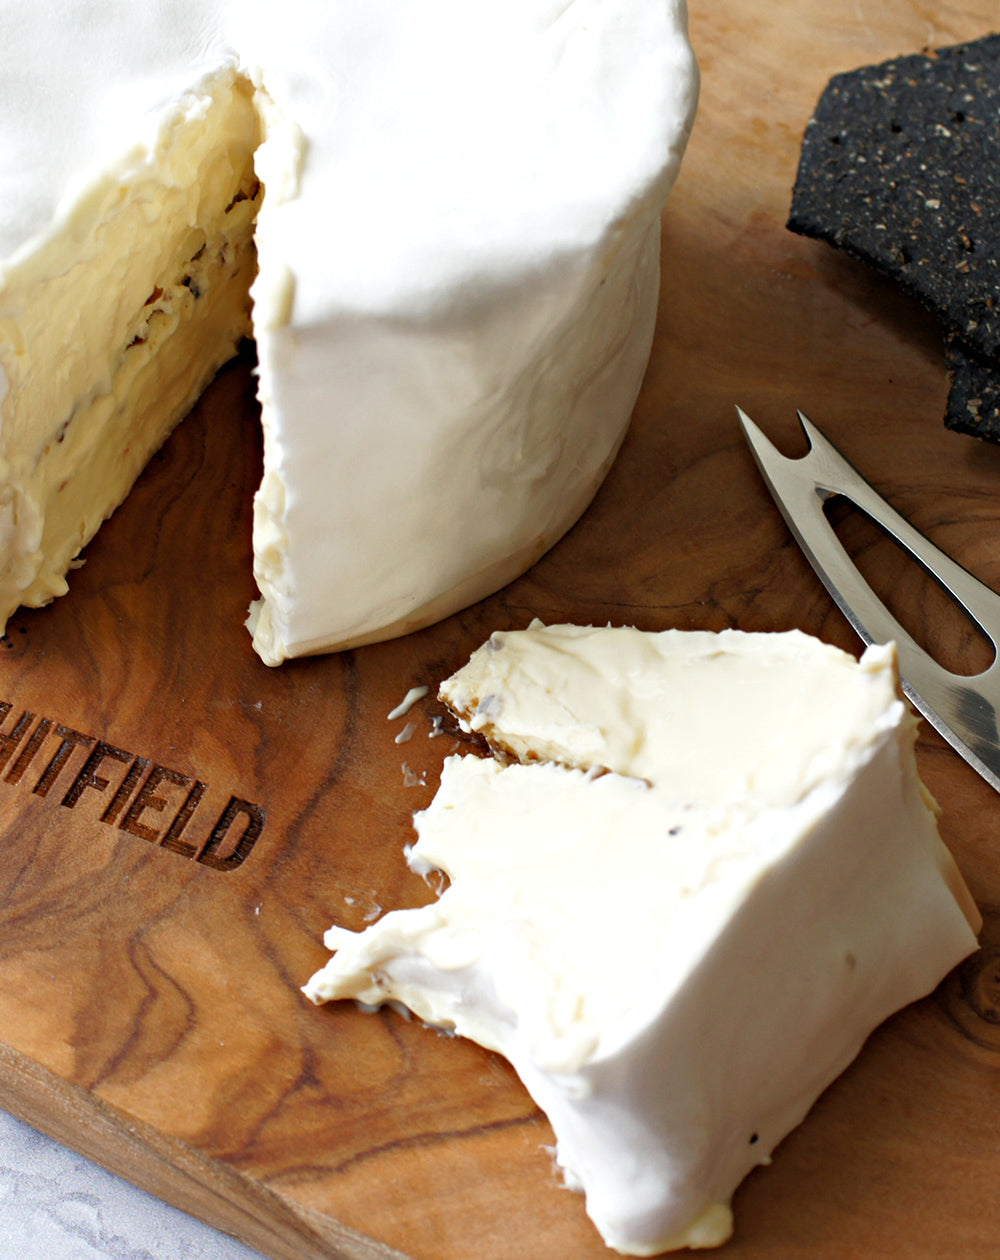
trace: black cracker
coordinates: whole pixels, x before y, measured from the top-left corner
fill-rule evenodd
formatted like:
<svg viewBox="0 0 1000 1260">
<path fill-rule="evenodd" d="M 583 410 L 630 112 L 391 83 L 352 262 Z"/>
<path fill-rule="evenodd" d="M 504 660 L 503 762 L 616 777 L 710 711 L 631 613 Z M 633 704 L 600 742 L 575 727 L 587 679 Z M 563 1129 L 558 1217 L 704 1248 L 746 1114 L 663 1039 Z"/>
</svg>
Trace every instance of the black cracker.
<svg viewBox="0 0 1000 1260">
<path fill-rule="evenodd" d="M 1000 444 L 1000 363 L 972 351 L 957 338 L 949 338 L 946 348 L 948 370 L 951 382 L 944 423 L 949 429 Z"/>
<path fill-rule="evenodd" d="M 925 304 L 944 325 L 952 386 L 945 422 L 951 428 L 1000 443 L 1000 34 L 932 52 L 901 57 L 834 77 L 825 90 L 804 135 L 788 226 L 795 233 L 823 240 L 882 272 Z"/>
</svg>

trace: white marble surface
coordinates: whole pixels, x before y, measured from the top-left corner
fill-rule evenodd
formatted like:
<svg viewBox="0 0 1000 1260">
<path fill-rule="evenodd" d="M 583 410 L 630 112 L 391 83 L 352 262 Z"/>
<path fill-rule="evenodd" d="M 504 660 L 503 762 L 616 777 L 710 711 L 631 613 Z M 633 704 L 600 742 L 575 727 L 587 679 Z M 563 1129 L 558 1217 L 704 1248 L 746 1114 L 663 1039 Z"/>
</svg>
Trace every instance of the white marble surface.
<svg viewBox="0 0 1000 1260">
<path fill-rule="evenodd" d="M 139 1190 L 17 1120 L 0 1111 L 0 1260 L 261 1260 L 257 1252 Z"/>
</svg>

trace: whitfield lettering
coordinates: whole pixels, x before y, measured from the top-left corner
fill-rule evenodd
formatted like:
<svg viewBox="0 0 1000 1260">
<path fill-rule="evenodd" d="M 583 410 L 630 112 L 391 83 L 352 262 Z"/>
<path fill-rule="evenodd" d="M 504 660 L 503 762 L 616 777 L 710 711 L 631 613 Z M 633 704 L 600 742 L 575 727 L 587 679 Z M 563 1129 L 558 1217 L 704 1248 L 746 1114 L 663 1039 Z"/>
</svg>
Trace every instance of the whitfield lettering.
<svg viewBox="0 0 1000 1260">
<path fill-rule="evenodd" d="M 247 859 L 263 829 L 266 814 L 259 806 L 232 795 L 216 820 L 205 829 L 202 807 L 208 789 L 205 782 L 25 710 L 12 725 L 8 721 L 13 705 L 0 700 L 0 774 L 6 783 L 28 787 L 35 796 L 46 797 L 58 794 L 62 807 L 92 812 L 103 823 L 216 870 L 233 871 Z"/>
</svg>

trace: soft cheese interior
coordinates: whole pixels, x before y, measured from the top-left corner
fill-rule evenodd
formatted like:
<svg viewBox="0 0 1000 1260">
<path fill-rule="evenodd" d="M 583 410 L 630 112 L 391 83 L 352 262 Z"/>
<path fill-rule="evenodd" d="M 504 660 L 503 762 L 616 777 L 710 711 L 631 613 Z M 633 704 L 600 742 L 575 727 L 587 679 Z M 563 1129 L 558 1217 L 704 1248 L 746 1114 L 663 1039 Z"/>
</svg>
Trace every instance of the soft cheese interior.
<svg viewBox="0 0 1000 1260">
<path fill-rule="evenodd" d="M 608 1245 L 635 1255 L 722 1243 L 732 1232 L 730 1200 L 737 1185 L 803 1117 L 817 1096 L 852 1060 L 873 1028 L 901 1006 L 925 994 L 976 945 L 979 917 L 936 827 L 935 813 L 915 771 L 913 718 L 899 697 L 893 648 L 870 648 L 860 661 L 805 636 L 537 626 L 492 637 L 441 690 L 441 696 L 497 749 L 500 757 L 451 756 L 432 805 L 415 819 L 419 838 L 408 858 L 415 871 L 444 871 L 450 885 L 431 906 L 391 912 L 359 935 L 334 926 L 325 939 L 335 955 L 304 989 L 313 1000 L 401 1001 L 430 1024 L 453 1030 L 507 1056 L 552 1123 L 567 1181 L 586 1193 L 587 1209 Z"/>
<path fill-rule="evenodd" d="M 260 194 L 252 163 L 259 127 L 249 85 L 231 70 L 208 77 L 164 114 L 152 140 L 126 154 L 74 203 L 64 225 L 0 274 L 0 374 L 4 385 L 0 431 L 0 624 L 20 605 L 39 606 L 67 590 L 65 575 L 73 559 L 128 492 L 146 462 L 250 330 L 249 286 L 255 271 L 252 232 Z"/>
</svg>

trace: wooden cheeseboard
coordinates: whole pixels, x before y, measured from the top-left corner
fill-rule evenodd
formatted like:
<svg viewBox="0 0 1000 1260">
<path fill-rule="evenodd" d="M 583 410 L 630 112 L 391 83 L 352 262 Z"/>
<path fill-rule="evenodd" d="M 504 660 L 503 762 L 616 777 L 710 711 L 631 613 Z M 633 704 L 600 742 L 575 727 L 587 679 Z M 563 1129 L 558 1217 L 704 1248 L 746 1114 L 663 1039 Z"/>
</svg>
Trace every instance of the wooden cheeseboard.
<svg viewBox="0 0 1000 1260">
<path fill-rule="evenodd" d="M 278 1260 L 593 1258 L 609 1254 L 552 1168 L 549 1128 L 502 1059 L 389 1013 L 363 1015 L 350 1004 L 314 1009 L 298 988 L 327 956 L 320 935 L 334 921 L 359 929 L 381 910 L 432 896 L 403 863 L 412 812 L 428 803 L 455 732 L 431 739 L 434 688 L 494 629 L 544 620 L 691 628 L 803 629 L 854 651 L 857 642 L 792 542 L 755 469 L 734 417 L 739 402 L 789 454 L 804 450 L 794 409 L 806 410 L 895 505 L 988 584 L 1000 586 L 1000 451 L 943 430 L 946 384 L 941 339 L 933 322 L 885 281 L 784 227 L 802 130 L 829 75 L 895 55 L 987 34 L 999 14 L 983 0 L 960 6 L 806 0 L 794 6 L 693 2 L 690 27 L 704 76 L 699 117 L 680 180 L 663 219 L 663 300 L 650 370 L 621 456 L 586 517 L 530 573 L 493 597 L 435 627 L 396 642 L 268 669 L 254 657 L 242 623 L 250 599 L 250 503 L 261 463 L 249 358 L 226 368 L 89 550 L 65 600 L 14 618 L 0 647 L 0 1105 Z M 925 726 L 918 749 L 922 774 L 943 808 L 942 828 L 985 914 L 984 949 L 928 998 L 891 1019 L 736 1199 L 737 1235 L 722 1254 L 737 1257 L 996 1256 L 1000 1187 L 1000 799 Z M 983 663 L 983 645 L 931 585 L 858 521 L 846 521 L 844 537 L 896 611 L 950 663 L 969 670 Z M 417 684 L 433 692 L 411 710 L 412 739 L 387 714 Z"/>
</svg>

